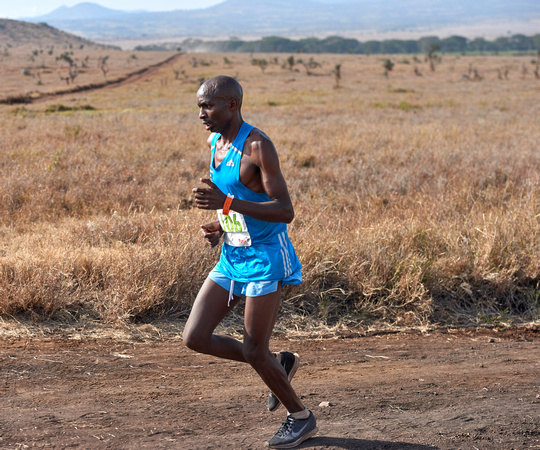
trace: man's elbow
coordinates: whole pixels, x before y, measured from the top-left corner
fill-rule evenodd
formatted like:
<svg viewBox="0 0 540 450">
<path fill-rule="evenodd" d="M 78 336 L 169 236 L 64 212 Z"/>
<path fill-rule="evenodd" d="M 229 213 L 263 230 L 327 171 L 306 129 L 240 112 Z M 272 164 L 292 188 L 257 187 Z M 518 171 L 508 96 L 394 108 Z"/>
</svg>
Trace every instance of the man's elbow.
<svg viewBox="0 0 540 450">
<path fill-rule="evenodd" d="M 288 224 L 292 222 L 294 218 L 294 210 L 291 205 L 291 207 L 290 208 L 286 208 L 283 215 L 283 221 Z"/>
</svg>

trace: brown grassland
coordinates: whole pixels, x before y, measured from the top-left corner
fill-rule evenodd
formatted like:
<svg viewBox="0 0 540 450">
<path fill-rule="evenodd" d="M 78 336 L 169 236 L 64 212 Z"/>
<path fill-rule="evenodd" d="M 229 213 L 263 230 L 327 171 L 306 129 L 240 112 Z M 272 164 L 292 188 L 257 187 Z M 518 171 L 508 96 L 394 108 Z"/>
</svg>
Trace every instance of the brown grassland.
<svg viewBox="0 0 540 450">
<path fill-rule="evenodd" d="M 43 23 L 36 24 L 0 18 L 0 72 L 2 76 L 2 86 L 0 90 L 0 103 L 9 104 L 31 100 L 48 94 L 71 90 L 83 87 L 95 87 L 120 80 L 128 75 L 142 70 L 164 59 L 164 53 L 156 52 L 125 52 L 115 47 L 97 44 L 88 40 L 62 31 Z"/>
<path fill-rule="evenodd" d="M 385 77 L 382 55 L 294 55 L 321 64 L 307 72 L 303 65 L 286 66 L 287 55 L 185 54 L 174 64 L 146 78 L 114 88 L 87 91 L 23 105 L 0 105 L 0 315 L 6 320 L 52 320 L 67 324 L 91 322 L 122 324 L 184 317 L 220 250 L 204 247 L 198 226 L 213 215 L 193 208 L 191 189 L 208 173 L 209 153 L 205 145 L 207 135 L 198 119 L 194 96 L 201 81 L 217 74 L 234 75 L 244 87 L 244 118 L 267 133 L 275 142 L 297 215 L 288 229 L 303 266 L 304 284 L 285 290 L 281 324 L 293 318 L 298 329 L 400 326 L 499 324 L 538 320 L 540 308 L 540 81 L 533 76 L 532 56 L 444 56 L 434 71 L 409 56 L 390 56 L 396 65 Z M 30 54 L 28 48 L 1 56 L 2 98 L 33 91 L 50 92 L 65 87 L 57 72 L 68 68 L 47 53 L 39 78 L 21 75 Z M 166 58 L 168 54 L 108 51 L 109 77 L 118 76 Z M 88 72 L 78 75 L 74 84 L 90 84 L 105 78 L 95 62 L 107 52 L 90 49 L 76 57 L 90 61 Z M 266 58 L 265 70 L 252 63 L 252 58 Z M 479 79 L 461 77 L 476 68 Z M 341 78 L 334 76 L 340 64 Z"/>
</svg>

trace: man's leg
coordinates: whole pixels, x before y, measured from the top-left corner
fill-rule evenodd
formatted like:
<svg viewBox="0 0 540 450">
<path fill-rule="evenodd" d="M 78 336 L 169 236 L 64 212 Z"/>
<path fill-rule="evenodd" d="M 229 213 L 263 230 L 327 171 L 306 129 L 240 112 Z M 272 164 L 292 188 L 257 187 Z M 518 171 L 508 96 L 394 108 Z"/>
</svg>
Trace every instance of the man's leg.
<svg viewBox="0 0 540 450">
<path fill-rule="evenodd" d="M 283 367 L 269 350 L 269 343 L 280 305 L 281 293 L 281 282 L 276 292 L 257 297 L 247 297 L 244 315 L 244 333 L 243 354 L 246 361 L 254 368 L 265 383 L 291 414 L 305 409 L 290 383 Z"/>
<path fill-rule="evenodd" d="M 286 373 L 283 367 L 269 350 L 269 342 L 279 309 L 281 293 L 281 284 L 276 292 L 258 297 L 247 297 L 244 315 L 244 343 L 230 337 L 212 334 L 216 327 L 233 307 L 237 304 L 240 298 L 235 296 L 230 306 L 227 305 L 229 292 L 207 277 L 194 303 L 189 317 L 184 329 L 183 338 L 187 347 L 193 350 L 218 357 L 244 362 L 249 362 L 289 412 L 297 412 L 305 409 L 291 386 Z"/>
<path fill-rule="evenodd" d="M 242 362 L 247 362 L 244 357 L 243 352 L 243 343 L 231 337 L 213 334 L 215 329 L 222 320 L 234 307 L 240 299 L 240 297 L 235 296 L 228 307 L 228 300 L 229 292 L 209 278 L 207 278 L 200 290 L 194 303 L 191 312 L 184 329 L 183 338 L 185 345 L 192 350 L 222 358 L 234 360 Z"/>
<path fill-rule="evenodd" d="M 286 419 L 278 430 L 267 442 L 267 446 L 271 448 L 294 448 L 304 441 L 315 435 L 318 431 L 316 420 L 312 412 L 306 409 L 291 386 L 286 371 L 274 355 L 270 353 L 268 349 L 269 341 L 277 315 L 280 303 L 281 282 L 277 292 L 260 297 L 247 297 L 246 302 L 244 336 L 244 354 L 247 360 L 255 369 L 267 385 L 289 412 Z"/>
</svg>

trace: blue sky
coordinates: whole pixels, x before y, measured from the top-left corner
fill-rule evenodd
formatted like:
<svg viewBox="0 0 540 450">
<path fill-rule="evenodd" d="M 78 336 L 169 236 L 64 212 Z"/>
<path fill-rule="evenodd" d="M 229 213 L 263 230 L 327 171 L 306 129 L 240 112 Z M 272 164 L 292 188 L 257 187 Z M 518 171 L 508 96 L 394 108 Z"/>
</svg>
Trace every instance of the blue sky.
<svg viewBox="0 0 540 450">
<path fill-rule="evenodd" d="M 111 9 L 128 10 L 168 11 L 179 9 L 193 9 L 209 7 L 223 2 L 225 0 L 115 0 L 14 0 L 1 0 L 0 5 L 0 18 L 17 19 L 27 17 L 33 17 L 46 14 L 61 6 L 73 6 L 79 3 L 86 2 L 96 3 Z M 329 3 L 337 3 L 342 2 L 345 0 L 314 0 Z"/>
<path fill-rule="evenodd" d="M 17 0 L 13 1 L 5 0 L 0 1 L 0 18 L 16 19 L 24 17 L 32 17 L 46 14 L 61 6 L 72 6 L 86 1 L 99 4 L 107 8 L 125 10 L 138 10 L 143 9 L 151 11 L 168 11 L 176 9 L 191 9 L 208 7 L 222 2 L 225 0 L 117 0 Z"/>
</svg>

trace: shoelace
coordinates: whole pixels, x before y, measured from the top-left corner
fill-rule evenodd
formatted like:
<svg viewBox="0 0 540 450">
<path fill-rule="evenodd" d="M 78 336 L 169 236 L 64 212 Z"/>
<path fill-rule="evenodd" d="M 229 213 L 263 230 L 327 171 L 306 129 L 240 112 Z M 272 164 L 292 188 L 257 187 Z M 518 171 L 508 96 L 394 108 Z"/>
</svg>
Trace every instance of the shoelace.
<svg viewBox="0 0 540 450">
<path fill-rule="evenodd" d="M 294 423 L 295 419 L 291 416 L 288 416 L 286 420 L 285 420 L 276 434 L 281 437 L 285 436 L 285 435 L 289 434 L 291 428 Z"/>
</svg>

